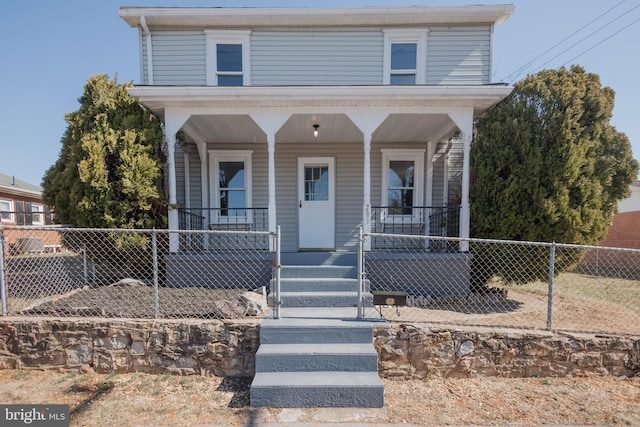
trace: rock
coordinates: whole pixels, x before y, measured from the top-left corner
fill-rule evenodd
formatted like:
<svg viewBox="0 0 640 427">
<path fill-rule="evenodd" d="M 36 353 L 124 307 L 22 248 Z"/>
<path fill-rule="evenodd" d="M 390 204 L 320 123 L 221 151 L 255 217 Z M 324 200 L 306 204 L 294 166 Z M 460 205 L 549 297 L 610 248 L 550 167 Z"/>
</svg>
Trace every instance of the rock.
<svg viewBox="0 0 640 427">
<path fill-rule="evenodd" d="M 268 308 L 267 300 L 266 296 L 262 293 L 252 292 L 246 292 L 239 297 L 239 305 L 245 309 L 246 316 L 258 316 L 263 314 Z"/>
<path fill-rule="evenodd" d="M 147 285 L 143 282 L 139 280 L 130 278 L 124 278 L 108 286 L 145 286 Z"/>
</svg>

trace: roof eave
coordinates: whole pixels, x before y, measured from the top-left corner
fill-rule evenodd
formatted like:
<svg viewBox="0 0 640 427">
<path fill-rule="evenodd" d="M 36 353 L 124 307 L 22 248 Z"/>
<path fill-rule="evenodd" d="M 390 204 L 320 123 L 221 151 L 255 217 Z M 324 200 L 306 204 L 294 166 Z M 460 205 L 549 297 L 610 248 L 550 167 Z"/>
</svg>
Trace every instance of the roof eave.
<svg viewBox="0 0 640 427">
<path fill-rule="evenodd" d="M 390 26 L 412 26 L 458 24 L 501 24 L 509 18 L 515 9 L 514 5 L 477 5 L 442 7 L 429 6 L 395 7 L 325 8 L 203 8 L 121 7 L 118 15 L 132 27 L 141 27 L 141 17 L 145 18 L 147 25 L 152 28 L 233 28 L 272 27 L 310 27 L 363 26 L 371 27 Z"/>
<path fill-rule="evenodd" d="M 324 109 L 381 108 L 387 109 L 432 108 L 452 109 L 473 107 L 475 111 L 483 111 L 500 101 L 513 90 L 513 86 L 501 85 L 474 86 L 303 86 L 269 87 L 153 86 L 135 86 L 128 89 L 131 95 L 156 115 L 163 117 L 165 108 L 216 109 L 220 111 L 248 109 L 288 108 L 298 107 Z"/>
</svg>

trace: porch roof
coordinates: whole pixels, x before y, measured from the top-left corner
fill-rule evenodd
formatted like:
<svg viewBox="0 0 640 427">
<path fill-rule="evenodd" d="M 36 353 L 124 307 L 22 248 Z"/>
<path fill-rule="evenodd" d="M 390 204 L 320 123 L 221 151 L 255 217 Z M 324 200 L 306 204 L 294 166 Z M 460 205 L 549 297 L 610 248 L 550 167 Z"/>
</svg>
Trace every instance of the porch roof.
<svg viewBox="0 0 640 427">
<path fill-rule="evenodd" d="M 284 87 L 146 86 L 136 86 L 129 89 L 130 94 L 164 122 L 166 114 L 179 114 L 191 116 L 182 128 L 188 140 L 214 142 L 266 142 L 266 135 L 249 115 L 259 112 L 276 112 L 290 114 L 290 118 L 277 135 L 277 142 L 301 142 L 312 141 L 311 130 L 313 124 L 320 124 L 320 136 L 317 142 L 328 141 L 354 142 L 362 140 L 362 133 L 345 115 L 351 112 L 385 113 L 389 116 L 374 133 L 373 140 L 403 142 L 437 140 L 449 137 L 457 129 L 448 114 L 472 110 L 474 115 L 479 116 L 510 93 L 513 87 L 501 84 L 476 86 L 290 86 Z"/>
</svg>

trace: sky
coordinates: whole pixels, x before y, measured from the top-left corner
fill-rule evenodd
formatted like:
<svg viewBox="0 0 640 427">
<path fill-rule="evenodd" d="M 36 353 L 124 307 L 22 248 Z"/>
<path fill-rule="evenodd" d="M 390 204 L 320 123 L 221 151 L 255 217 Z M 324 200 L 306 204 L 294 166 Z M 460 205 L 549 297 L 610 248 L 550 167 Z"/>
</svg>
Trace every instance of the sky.
<svg viewBox="0 0 640 427">
<path fill-rule="evenodd" d="M 67 126 L 64 116 L 79 109 L 78 100 L 90 75 L 106 74 L 122 83 L 131 81 L 135 84 L 140 81 L 140 71 L 137 30 L 129 27 L 117 14 L 120 6 L 280 7 L 442 6 L 481 4 L 514 4 L 515 12 L 504 24 L 494 27 L 493 81 L 512 83 L 540 70 L 580 64 L 589 72 L 599 74 L 602 85 L 611 87 L 616 94 L 612 124 L 630 138 L 635 159 L 640 159 L 640 108 L 636 105 L 640 98 L 640 47 L 640 2 L 636 0 L 379 0 L 332 0 L 258 1 L 228 0 L 224 1 L 144 0 L 22 0 L 2 2 L 0 11 L 0 172 L 39 186 L 47 170 L 59 157 L 62 137 Z"/>
</svg>

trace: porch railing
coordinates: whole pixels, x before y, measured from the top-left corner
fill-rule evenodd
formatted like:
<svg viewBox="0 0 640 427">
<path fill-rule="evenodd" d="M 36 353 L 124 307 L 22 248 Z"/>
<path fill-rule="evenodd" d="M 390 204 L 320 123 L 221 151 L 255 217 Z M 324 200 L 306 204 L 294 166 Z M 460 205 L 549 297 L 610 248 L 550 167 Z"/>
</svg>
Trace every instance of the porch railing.
<svg viewBox="0 0 640 427">
<path fill-rule="evenodd" d="M 268 208 L 262 207 L 256 208 L 182 208 L 178 210 L 179 214 L 179 229 L 184 230 L 206 230 L 229 231 L 269 231 Z"/>
</svg>

